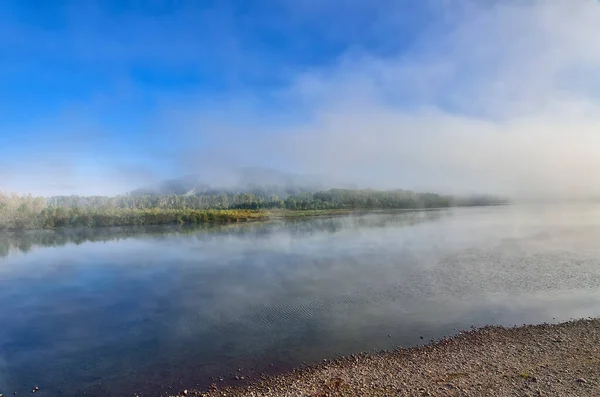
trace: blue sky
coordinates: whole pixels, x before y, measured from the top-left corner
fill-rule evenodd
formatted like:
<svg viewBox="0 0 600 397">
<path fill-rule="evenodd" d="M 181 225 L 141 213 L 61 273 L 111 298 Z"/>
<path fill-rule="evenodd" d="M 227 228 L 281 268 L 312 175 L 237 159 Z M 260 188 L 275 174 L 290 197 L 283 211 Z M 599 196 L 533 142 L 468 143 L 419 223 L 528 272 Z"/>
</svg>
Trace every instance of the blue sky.
<svg viewBox="0 0 600 397">
<path fill-rule="evenodd" d="M 407 26 L 385 26 L 385 1 L 373 6 L 367 2 L 349 1 L 343 6 L 320 6 L 319 2 L 307 1 L 305 5 L 293 6 L 288 1 L 181 1 L 177 0 L 143 1 L 51 1 L 47 2 L 14 0 L 2 3 L 2 73 L 8 77 L 3 83 L 3 120 L 20 123 L 28 119 L 51 118 L 60 112 L 73 107 L 101 116 L 110 127 L 130 129 L 131 125 L 143 124 L 163 102 L 178 96 L 194 96 L 209 101 L 215 98 L 230 98 L 240 94 L 251 95 L 267 100 L 269 90 L 285 87 L 299 71 L 334 64 L 348 49 L 383 54 L 408 46 L 428 19 L 428 8 L 408 0 L 404 11 L 412 13 L 415 19 L 403 18 Z M 398 36 L 394 41 L 381 40 L 392 32 Z"/>
<path fill-rule="evenodd" d="M 307 0 L 207 1 L 160 0 L 140 1 L 50 1 L 8 0 L 0 3 L 0 189 L 43 194 L 113 194 L 166 177 L 196 173 L 215 176 L 225 168 L 259 165 L 291 172 L 320 174 L 373 187 L 471 191 L 480 189 L 513 194 L 530 189 L 532 181 L 539 181 L 538 191 L 565 182 L 545 171 L 566 143 L 573 146 L 560 177 L 596 166 L 595 137 L 596 90 L 589 85 L 597 81 L 600 36 L 594 18 L 600 14 L 596 0 L 551 1 L 412 1 Z M 576 122 L 581 136 L 574 140 L 557 125 L 572 130 Z M 508 154 L 520 167 L 500 169 Z M 456 155 L 441 150 L 457 143 Z M 589 184 L 582 179 L 569 188 L 578 189 Z M 505 157 L 487 151 L 501 147 Z M 520 171 L 525 165 L 533 171 L 524 177 Z"/>
</svg>

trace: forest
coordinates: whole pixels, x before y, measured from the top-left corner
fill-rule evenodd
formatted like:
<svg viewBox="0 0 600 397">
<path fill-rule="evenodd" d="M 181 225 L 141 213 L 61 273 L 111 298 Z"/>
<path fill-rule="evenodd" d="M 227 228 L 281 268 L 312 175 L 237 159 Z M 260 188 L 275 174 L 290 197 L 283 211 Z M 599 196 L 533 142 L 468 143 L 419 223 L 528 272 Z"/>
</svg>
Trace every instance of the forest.
<svg viewBox="0 0 600 397">
<path fill-rule="evenodd" d="M 102 196 L 69 196 L 35 197 L 31 195 L 24 195 L 0 193 L 0 229 L 20 229 L 140 225 L 216 223 L 237 222 L 268 218 L 271 211 L 344 210 L 406 209 L 420 209 L 443 208 L 454 206 L 472 206 L 505 204 L 506 200 L 489 196 L 460 198 L 429 193 L 418 193 L 404 190 L 386 191 L 338 189 L 331 189 L 323 191 L 299 193 L 282 198 L 276 195 L 258 192 L 241 192 L 201 193 L 182 195 L 138 195 L 130 194 L 112 197 Z"/>
</svg>

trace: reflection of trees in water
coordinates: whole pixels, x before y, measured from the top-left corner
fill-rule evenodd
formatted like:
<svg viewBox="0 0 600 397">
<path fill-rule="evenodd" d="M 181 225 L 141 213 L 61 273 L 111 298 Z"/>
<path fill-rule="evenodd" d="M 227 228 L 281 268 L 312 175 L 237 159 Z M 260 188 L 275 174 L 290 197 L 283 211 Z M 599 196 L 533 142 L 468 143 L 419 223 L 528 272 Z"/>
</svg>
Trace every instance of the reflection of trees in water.
<svg viewBox="0 0 600 397">
<path fill-rule="evenodd" d="M 413 211 L 372 213 L 361 215 L 349 216 L 291 220 L 283 223 L 282 227 L 289 233 L 294 236 L 300 236 L 317 232 L 321 232 L 337 233 L 344 230 L 364 228 L 379 228 L 405 226 L 412 226 L 420 223 L 434 221 L 439 219 L 445 215 L 450 213 L 446 210 L 431 210 L 429 211 Z"/>
<path fill-rule="evenodd" d="M 335 217 L 309 218 L 240 224 L 224 225 L 164 226 L 137 226 L 102 228 L 80 228 L 47 230 L 6 231 L 0 233 L 0 257 L 6 257 L 12 249 L 26 253 L 37 247 L 52 247 L 63 246 L 71 243 L 77 245 L 88 242 L 104 242 L 117 241 L 132 238 L 144 238 L 165 239 L 178 235 L 195 235 L 198 239 L 217 238 L 225 236 L 246 237 L 267 236 L 280 233 L 285 233 L 295 237 L 310 235 L 316 233 L 337 233 L 345 230 L 369 228 L 379 228 L 405 226 L 412 226 L 420 223 L 434 221 L 450 214 L 447 210 L 431 210 L 427 211 L 411 211 L 372 213 L 362 215 Z"/>
</svg>

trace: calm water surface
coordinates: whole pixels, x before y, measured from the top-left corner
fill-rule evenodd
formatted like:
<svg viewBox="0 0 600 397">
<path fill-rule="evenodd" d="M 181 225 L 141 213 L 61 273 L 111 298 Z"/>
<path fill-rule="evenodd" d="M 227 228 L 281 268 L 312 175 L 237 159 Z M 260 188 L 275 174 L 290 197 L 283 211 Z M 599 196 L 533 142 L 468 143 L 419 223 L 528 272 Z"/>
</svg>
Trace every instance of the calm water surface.
<svg viewBox="0 0 600 397">
<path fill-rule="evenodd" d="M 223 376 L 228 381 L 239 368 L 247 375 L 363 351 L 413 345 L 473 326 L 551 322 L 600 315 L 600 206 L 511 206 L 332 218 L 193 229 L 171 227 L 70 230 L 0 234 L 0 394 L 29 393 L 36 384 L 42 396 L 88 396 L 159 395 L 170 386 L 179 389 L 210 385 L 210 376 Z"/>
</svg>

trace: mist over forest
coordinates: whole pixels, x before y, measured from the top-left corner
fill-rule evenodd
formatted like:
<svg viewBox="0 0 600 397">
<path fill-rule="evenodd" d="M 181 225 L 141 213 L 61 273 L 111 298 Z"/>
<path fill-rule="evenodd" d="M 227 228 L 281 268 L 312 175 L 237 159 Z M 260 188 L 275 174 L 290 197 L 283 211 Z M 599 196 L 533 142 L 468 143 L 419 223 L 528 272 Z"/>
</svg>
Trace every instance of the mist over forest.
<svg viewBox="0 0 600 397">
<path fill-rule="evenodd" d="M 347 211 L 368 210 L 409 210 L 446 208 L 456 206 L 473 206 L 506 204 L 510 201 L 504 197 L 488 195 L 455 196 L 398 189 L 389 190 L 335 188 L 325 188 L 326 182 L 318 178 L 293 175 L 265 170 L 245 169 L 238 183 L 222 187 L 210 186 L 196 176 L 190 176 L 162 181 L 157 184 L 135 189 L 125 194 L 112 196 L 87 196 L 69 195 L 42 197 L 38 196 L 0 193 L 0 228 L 9 229 L 140 225 L 155 224 L 176 224 L 218 222 L 235 222 L 269 218 L 279 211 L 303 212 L 303 214 L 331 214 L 337 210 Z"/>
</svg>

